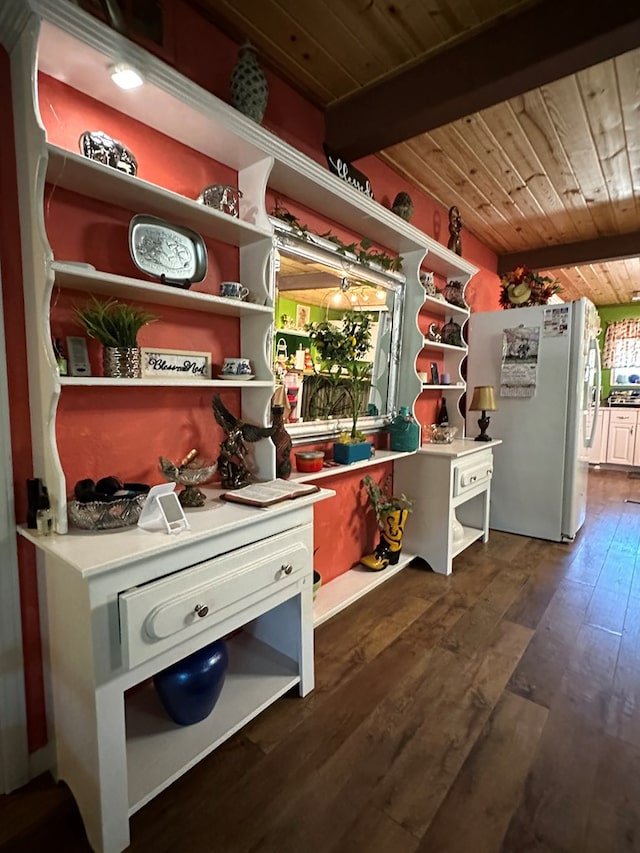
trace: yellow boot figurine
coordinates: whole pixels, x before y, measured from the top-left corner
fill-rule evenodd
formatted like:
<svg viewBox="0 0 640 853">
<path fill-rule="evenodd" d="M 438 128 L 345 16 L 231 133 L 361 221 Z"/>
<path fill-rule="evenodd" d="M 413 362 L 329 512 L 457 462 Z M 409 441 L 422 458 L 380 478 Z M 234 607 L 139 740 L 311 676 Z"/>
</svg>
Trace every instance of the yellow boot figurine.
<svg viewBox="0 0 640 853">
<path fill-rule="evenodd" d="M 383 514 L 380 519 L 381 528 L 380 541 L 374 552 L 361 558 L 360 562 L 371 570 L 378 571 L 386 568 L 389 564 L 394 565 L 398 563 L 401 552 L 402 539 L 407 518 L 409 513 L 409 509 L 396 509 Z"/>
<path fill-rule="evenodd" d="M 376 571 L 386 568 L 389 564 L 395 565 L 399 562 L 405 525 L 409 514 L 412 509 L 413 501 L 404 495 L 396 496 L 392 495 L 392 475 L 388 474 L 381 483 L 376 482 L 370 475 L 365 476 L 361 482 L 366 492 L 370 504 L 374 509 L 378 526 L 380 530 L 380 540 L 374 552 L 361 558 L 360 562 L 369 569 Z"/>
</svg>

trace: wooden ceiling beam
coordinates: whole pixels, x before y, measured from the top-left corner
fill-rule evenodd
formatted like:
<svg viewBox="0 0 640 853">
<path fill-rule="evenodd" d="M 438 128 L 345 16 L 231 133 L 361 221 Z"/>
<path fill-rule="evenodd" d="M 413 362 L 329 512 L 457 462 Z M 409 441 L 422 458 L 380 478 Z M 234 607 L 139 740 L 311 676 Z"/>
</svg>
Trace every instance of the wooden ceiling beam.
<svg viewBox="0 0 640 853">
<path fill-rule="evenodd" d="M 625 234 L 615 235 L 576 242 L 505 254 L 498 257 L 498 274 L 502 275 L 522 264 L 532 270 L 548 270 L 637 257 L 640 253 L 640 230 Z"/>
<path fill-rule="evenodd" d="M 327 146 L 350 162 L 378 151 L 621 54 L 640 45 L 640 4 L 615 0 L 540 0 L 521 11 L 503 17 L 470 37 L 460 40 L 407 69 L 329 105 L 325 112 L 325 133 Z"/>
</svg>

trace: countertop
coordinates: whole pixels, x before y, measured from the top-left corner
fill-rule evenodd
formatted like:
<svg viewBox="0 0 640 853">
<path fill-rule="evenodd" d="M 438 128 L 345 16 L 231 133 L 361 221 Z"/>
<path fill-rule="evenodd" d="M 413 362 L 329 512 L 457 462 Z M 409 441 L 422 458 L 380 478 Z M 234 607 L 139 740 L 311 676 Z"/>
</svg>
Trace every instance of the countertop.
<svg viewBox="0 0 640 853">
<path fill-rule="evenodd" d="M 424 443 L 417 451 L 418 454 L 422 453 L 430 455 L 453 457 L 462 457 L 502 444 L 502 440 L 498 439 L 483 442 L 472 439 L 454 439 L 450 444 L 440 443 Z"/>
</svg>

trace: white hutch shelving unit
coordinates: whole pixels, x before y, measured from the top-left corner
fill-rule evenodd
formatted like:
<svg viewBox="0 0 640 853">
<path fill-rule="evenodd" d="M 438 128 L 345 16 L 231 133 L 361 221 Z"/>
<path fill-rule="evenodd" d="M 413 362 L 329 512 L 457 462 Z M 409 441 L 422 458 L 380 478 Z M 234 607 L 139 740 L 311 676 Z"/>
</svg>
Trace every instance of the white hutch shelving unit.
<svg viewBox="0 0 640 853">
<path fill-rule="evenodd" d="M 6 0 L 0 6 L 0 38 L 10 54 L 16 139 L 34 473 L 48 485 L 59 534 L 45 541 L 22 531 L 38 548 L 45 611 L 44 634 L 58 775 L 69 783 L 78 802 L 93 848 L 114 853 L 128 846 L 128 816 L 294 684 L 305 694 L 313 685 L 311 574 L 313 501 L 333 495 L 328 491 L 261 513 L 217 504 L 194 516 L 192 532 L 171 539 L 134 528 L 100 539 L 78 532 L 66 533 L 66 496 L 69 490 L 56 445 L 58 402 L 67 389 L 92 382 L 105 389 L 105 405 L 114 405 L 119 389 L 135 384 L 143 394 L 153 381 L 60 378 L 51 342 L 50 315 L 54 287 L 238 317 L 242 355 L 252 359 L 256 380 L 239 384 L 243 419 L 268 424 L 272 392 L 271 353 L 273 330 L 273 232 L 264 203 L 268 187 L 402 256 L 407 280 L 399 378 L 399 400 L 412 403 L 422 391 L 415 361 L 425 342 L 417 320 L 426 296 L 417 276 L 422 265 L 447 280 L 468 281 L 477 268 L 332 175 L 324 168 L 83 11 L 63 0 Z M 138 278 L 79 268 L 85 258 L 55 258 L 48 239 L 44 202 L 45 181 L 95 201 L 157 215 L 238 249 L 240 278 L 257 299 L 254 305 L 158 285 Z M 124 175 L 55 145 L 47 138 L 37 98 L 37 74 L 44 73 L 86 96 L 202 153 L 235 172 L 243 195 L 237 220 L 159 185 Z M 240 629 L 226 697 L 215 719 L 184 730 L 159 722 L 145 690 L 134 691 L 139 701 L 125 695 L 164 667 L 223 635 Z M 179 607 L 186 627 L 155 647 L 149 644 L 148 620 L 155 608 Z M 108 66 L 124 59 L 142 70 L 145 80 L 143 96 L 125 94 L 111 83 Z M 274 450 L 270 441 L 262 441 L 255 450 L 260 478 L 274 477 Z M 212 620 L 199 620 L 192 615 L 203 594 L 211 596 Z M 135 586 L 144 600 L 139 621 L 131 621 L 128 601 Z M 203 588 L 199 572 L 203 563 L 211 563 L 212 582 Z M 454 307 L 439 302 L 443 315 L 459 314 Z M 224 384 L 213 380 L 201 383 L 212 390 Z M 150 761 L 149 750 L 164 757 L 160 763 Z M 457 351 L 446 364 L 453 376 Z"/>
<path fill-rule="evenodd" d="M 424 312 L 441 320 L 441 326 L 451 319 L 461 326 L 462 346 L 454 346 L 424 338 L 423 342 L 424 352 L 428 361 L 441 359 L 444 373 L 449 373 L 451 380 L 451 385 L 437 385 L 427 382 L 422 385 L 423 392 L 441 395 L 446 399 L 450 425 L 458 427 L 458 437 L 463 438 L 465 425 L 459 403 L 466 390 L 466 383 L 462 373 L 462 364 L 467 355 L 468 350 L 464 336 L 465 325 L 470 315 L 469 309 L 456 306 L 437 298 L 426 296 L 422 307 Z M 466 286 L 466 280 L 462 278 L 461 280 Z"/>
</svg>

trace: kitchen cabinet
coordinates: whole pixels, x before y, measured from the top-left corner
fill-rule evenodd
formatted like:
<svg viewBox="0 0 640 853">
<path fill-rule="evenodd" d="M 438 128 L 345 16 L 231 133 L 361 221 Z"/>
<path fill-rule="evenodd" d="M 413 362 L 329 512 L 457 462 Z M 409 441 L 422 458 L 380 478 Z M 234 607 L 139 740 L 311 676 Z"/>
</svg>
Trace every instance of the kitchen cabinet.
<svg viewBox="0 0 640 853">
<path fill-rule="evenodd" d="M 611 409 L 609 415 L 609 427 L 608 432 L 606 462 L 610 463 L 630 466 L 636 464 L 634 460 L 635 451 L 637 412 L 630 409 Z"/>
<path fill-rule="evenodd" d="M 402 547 L 425 560 L 435 572 L 448 575 L 452 573 L 452 560 L 476 540 L 487 542 L 489 537 L 489 509 L 491 482 L 493 471 L 493 447 L 502 444 L 500 440 L 477 442 L 472 439 L 456 439 L 450 444 L 425 444 L 411 457 L 396 461 L 394 468 L 394 491 L 412 496 L 415 502 L 407 522 Z M 453 527 L 456 521 L 462 525 L 457 534 Z"/>
</svg>

